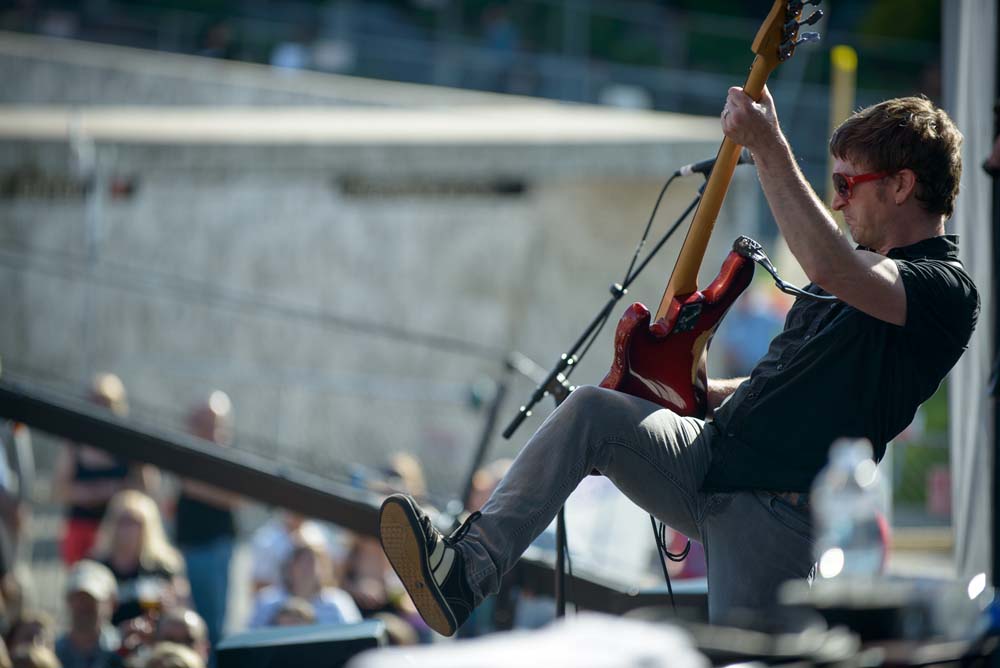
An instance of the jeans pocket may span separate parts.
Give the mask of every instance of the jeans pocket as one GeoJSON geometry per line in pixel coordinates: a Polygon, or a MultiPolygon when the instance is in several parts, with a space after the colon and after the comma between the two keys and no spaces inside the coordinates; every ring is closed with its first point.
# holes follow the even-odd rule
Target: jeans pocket
{"type": "Polygon", "coordinates": [[[813,542],[813,532],[811,510],[809,506],[795,506],[780,496],[766,491],[754,491],[759,500],[767,509],[771,517],[800,537],[813,542]]]}

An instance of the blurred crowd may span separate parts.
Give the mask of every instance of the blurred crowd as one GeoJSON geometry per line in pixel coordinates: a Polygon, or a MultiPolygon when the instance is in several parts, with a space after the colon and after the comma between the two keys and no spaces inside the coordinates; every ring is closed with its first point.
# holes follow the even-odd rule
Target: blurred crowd
{"type": "MultiPolygon", "coordinates": [[[[230,576],[241,507],[253,501],[196,480],[171,478],[150,465],[124,461],[93,444],[63,443],[51,476],[52,497],[64,510],[58,551],[65,569],[64,620],[55,620],[29,597],[30,556],[22,554],[31,503],[29,466],[10,451],[25,441],[26,427],[7,424],[0,479],[0,666],[189,668],[214,666],[214,651],[225,632],[272,626],[353,623],[373,618],[384,622],[391,644],[430,642],[431,636],[387,562],[377,540],[280,509],[249,535],[249,581],[242,588],[253,593],[247,614],[230,610],[230,576]]],[[[233,405],[226,394],[217,390],[189,409],[186,430],[213,447],[229,447],[233,440],[233,405]]],[[[421,498],[427,492],[419,462],[409,454],[393,455],[381,470],[365,470],[355,483],[382,493],[402,490],[421,498]]],[[[101,373],[94,380],[88,398],[117,417],[126,417],[130,411],[124,383],[114,374],[101,373]]]]}
{"type": "MultiPolygon", "coordinates": [[[[64,613],[58,621],[32,601],[25,534],[32,503],[33,466],[29,436],[25,426],[6,424],[0,438],[4,443],[0,460],[0,666],[203,668],[215,665],[215,649],[226,633],[274,626],[351,624],[367,619],[382,620],[392,644],[431,642],[432,636],[387,562],[378,540],[278,508],[253,532],[240,531],[239,510],[254,501],[196,480],[174,478],[147,464],[122,460],[95,444],[62,443],[51,473],[52,498],[63,510],[58,552],[65,570],[64,613]],[[230,573],[246,579],[239,589],[251,592],[252,602],[231,610],[230,573]],[[250,568],[232,569],[234,550],[242,536],[250,568]]],[[[555,608],[551,600],[520,588],[502,600],[490,599],[458,634],[467,637],[509,627],[534,628],[551,620],[555,608]]],[[[351,477],[353,485],[383,494],[402,490],[427,503],[426,485],[419,461],[410,454],[396,453],[380,468],[354,467],[351,477]]],[[[234,439],[232,402],[226,394],[217,390],[188,409],[186,431],[209,447],[230,448],[234,439]]],[[[89,400],[114,416],[126,419],[130,409],[124,383],[112,373],[97,374],[89,390],[89,400]]],[[[481,467],[471,479],[465,513],[480,508],[502,478],[511,461],[500,460],[481,467]]],[[[670,569],[677,578],[704,574],[702,554],[670,569]]],[[[541,548],[551,547],[551,530],[535,541],[541,548]]],[[[584,505],[583,514],[599,516],[604,510],[584,505]]],[[[595,486],[591,506],[604,497],[595,486]]]]}

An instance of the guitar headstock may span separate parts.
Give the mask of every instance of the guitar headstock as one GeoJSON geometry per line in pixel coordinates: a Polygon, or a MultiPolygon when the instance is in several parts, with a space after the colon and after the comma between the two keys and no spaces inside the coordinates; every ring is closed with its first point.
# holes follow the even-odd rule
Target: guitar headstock
{"type": "Polygon", "coordinates": [[[814,32],[798,33],[802,26],[813,25],[823,17],[823,10],[816,9],[805,19],[800,18],[806,5],[819,5],[822,0],[775,0],[771,10],[758,31],[752,46],[752,51],[765,60],[772,70],[780,63],[789,59],[800,44],[819,39],[819,34],[814,32]]]}

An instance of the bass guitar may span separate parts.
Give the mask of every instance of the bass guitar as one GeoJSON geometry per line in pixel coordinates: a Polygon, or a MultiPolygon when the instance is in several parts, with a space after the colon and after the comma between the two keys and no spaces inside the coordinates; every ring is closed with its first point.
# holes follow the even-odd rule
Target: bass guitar
{"type": "MultiPolygon", "coordinates": [[[[753,275],[753,262],[738,242],[725,260],[717,277],[703,290],[697,288],[697,276],[717,217],[737,164],[741,147],[726,137],[722,143],[702,197],[655,315],[641,303],[633,303],[619,320],[614,341],[614,357],[610,371],[599,385],[649,400],[684,416],[705,417],[708,405],[706,354],[712,337],[729,308],[749,284],[753,275]]],[[[755,100],[760,100],[767,79],[780,63],[791,57],[799,44],[819,38],[816,33],[799,33],[801,26],[814,24],[823,14],[817,9],[805,21],[800,18],[805,5],[818,5],[820,0],[776,0],[751,45],[755,56],[743,91],[755,100]]]]}

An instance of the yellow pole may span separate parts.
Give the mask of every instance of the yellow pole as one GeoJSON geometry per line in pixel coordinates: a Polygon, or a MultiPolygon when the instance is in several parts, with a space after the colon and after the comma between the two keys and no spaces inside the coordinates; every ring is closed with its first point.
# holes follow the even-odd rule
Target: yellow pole
{"type": "MultiPolygon", "coordinates": [[[[852,47],[844,45],[837,45],[831,51],[830,117],[830,129],[831,133],[851,114],[855,103],[856,85],[856,75],[858,62],[857,53],[852,47]]],[[[833,197],[832,177],[833,165],[833,159],[830,155],[828,162],[826,185],[826,202],[828,206],[832,205],[833,197]]],[[[837,215],[838,222],[842,222],[841,217],[837,215]]]]}

